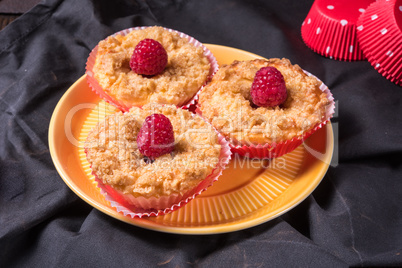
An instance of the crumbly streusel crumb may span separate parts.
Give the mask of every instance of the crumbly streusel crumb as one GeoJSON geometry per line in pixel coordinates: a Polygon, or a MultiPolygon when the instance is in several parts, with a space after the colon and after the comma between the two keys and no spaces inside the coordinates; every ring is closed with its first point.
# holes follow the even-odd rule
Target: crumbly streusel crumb
{"type": "Polygon", "coordinates": [[[169,31],[161,27],[156,26],[132,31],[126,35],[121,35],[111,36],[106,39],[99,42],[98,47],[95,64],[93,68],[94,76],[106,93],[123,103],[128,107],[139,106],[153,102],[157,103],[172,104],[179,106],[184,104],[189,101],[206,81],[210,70],[210,64],[201,47],[197,47],[189,43],[187,38],[180,37],[178,33],[169,31]],[[137,74],[130,69],[129,62],[135,47],[137,43],[146,38],[151,38],[161,43],[165,49],[168,55],[168,63],[164,71],[160,74],[151,77],[147,77],[137,74]]]}
{"type": "Polygon", "coordinates": [[[308,75],[297,65],[292,65],[288,59],[256,59],[249,61],[235,61],[229,65],[222,65],[209,84],[204,88],[199,97],[200,108],[202,115],[206,118],[226,137],[248,143],[260,144],[284,141],[303,134],[321,122],[325,118],[327,105],[330,103],[325,93],[320,90],[321,82],[314,77],[308,75]],[[272,66],[278,69],[284,77],[286,84],[288,97],[282,105],[274,107],[254,107],[251,101],[250,90],[256,72],[261,68],[268,66],[272,66]]]}
{"type": "Polygon", "coordinates": [[[157,197],[177,193],[182,194],[198,185],[215,167],[219,158],[221,146],[218,141],[217,135],[213,128],[200,117],[185,110],[179,109],[172,105],[146,104],[143,109],[133,108],[127,113],[117,113],[108,117],[97,125],[88,135],[86,143],[87,158],[95,174],[105,184],[110,185],[117,190],[134,196],[157,197]],[[152,163],[148,163],[140,153],[137,147],[136,140],[137,134],[145,118],[154,113],[162,113],[171,121],[175,135],[175,148],[173,152],[159,157],[152,163]]]}

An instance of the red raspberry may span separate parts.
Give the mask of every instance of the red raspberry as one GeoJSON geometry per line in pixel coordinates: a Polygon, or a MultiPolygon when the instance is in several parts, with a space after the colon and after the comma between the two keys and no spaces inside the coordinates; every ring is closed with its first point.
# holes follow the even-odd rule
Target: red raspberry
{"type": "Polygon", "coordinates": [[[133,71],[138,74],[146,75],[150,75],[150,76],[158,74],[162,72],[166,66],[168,61],[168,56],[166,51],[162,45],[158,41],[151,39],[144,39],[138,43],[133,52],[130,62],[130,66],[133,71]]]}
{"type": "Polygon", "coordinates": [[[252,101],[255,105],[265,107],[272,107],[277,106],[281,104],[286,100],[287,96],[286,85],[282,73],[274,67],[264,67],[257,71],[255,77],[250,90],[252,101]]]}
{"type": "Polygon", "coordinates": [[[152,114],[146,118],[138,134],[137,139],[137,143],[140,153],[152,159],[168,153],[172,152],[174,148],[174,136],[173,127],[170,121],[167,117],[162,114],[152,114]]]}

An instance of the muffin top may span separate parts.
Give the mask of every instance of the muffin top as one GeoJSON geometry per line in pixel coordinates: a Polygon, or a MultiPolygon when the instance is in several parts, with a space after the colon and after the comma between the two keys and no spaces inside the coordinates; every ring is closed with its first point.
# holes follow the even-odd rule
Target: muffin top
{"type": "Polygon", "coordinates": [[[111,36],[99,42],[93,72],[95,78],[106,93],[123,104],[128,107],[139,106],[153,102],[181,106],[190,100],[207,80],[210,70],[210,63],[208,59],[205,55],[202,47],[198,47],[190,43],[188,38],[182,37],[176,32],[161,27],[155,26],[134,30],[125,35],[118,35],[111,36]],[[145,39],[153,39],[162,44],[166,51],[168,56],[168,61],[167,65],[162,73],[151,77],[141,75],[132,71],[129,63],[135,47],[140,41],[145,39]]]}
{"type": "Polygon", "coordinates": [[[320,88],[321,82],[313,76],[309,76],[297,65],[292,65],[288,59],[278,59],[274,58],[269,60],[259,59],[247,61],[235,61],[229,65],[221,66],[210,82],[201,92],[199,98],[199,107],[202,115],[212,123],[225,137],[244,144],[261,144],[285,141],[301,135],[314,127],[326,118],[326,108],[330,103],[326,94],[320,88]],[[250,91],[256,72],[261,68],[269,66],[276,67],[282,74],[286,84],[287,96],[286,101],[281,105],[273,107],[258,107],[252,103],[250,91]]]}
{"type": "Polygon", "coordinates": [[[107,117],[96,125],[89,133],[85,145],[88,161],[91,165],[93,173],[104,183],[125,194],[130,194],[135,197],[142,196],[147,198],[165,196],[173,194],[183,194],[195,187],[212,172],[219,160],[221,147],[215,130],[199,116],[178,108],[173,105],[162,105],[151,103],[139,108],[135,107],[126,113],[117,113],[107,117]],[[153,161],[142,155],[137,146],[137,136],[145,118],[152,114],[163,114],[169,119],[173,127],[175,143],[173,152],[158,157],[153,161]]]}

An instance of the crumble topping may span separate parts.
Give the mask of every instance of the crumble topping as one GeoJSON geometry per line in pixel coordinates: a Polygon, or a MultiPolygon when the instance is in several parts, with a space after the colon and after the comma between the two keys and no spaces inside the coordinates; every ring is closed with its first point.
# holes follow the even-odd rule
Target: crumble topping
{"type": "Polygon", "coordinates": [[[297,65],[292,65],[288,59],[257,59],[249,61],[235,61],[229,65],[221,66],[210,82],[201,92],[199,98],[199,103],[202,114],[207,119],[227,138],[248,143],[259,144],[278,142],[288,140],[300,135],[316,126],[325,118],[327,106],[330,102],[324,92],[320,89],[321,82],[314,77],[308,75],[297,65]],[[285,79],[288,97],[282,105],[274,107],[256,107],[251,100],[250,89],[256,73],[261,67],[273,66],[281,72],[285,79]]]}
{"type": "Polygon", "coordinates": [[[190,44],[187,38],[180,37],[178,33],[169,31],[161,27],[156,26],[132,31],[126,35],[121,35],[111,36],[106,39],[99,42],[95,63],[93,69],[95,79],[107,94],[124,103],[127,107],[138,106],[153,102],[181,106],[191,99],[206,81],[210,70],[210,64],[208,59],[203,53],[203,49],[190,44]],[[166,67],[162,73],[151,77],[147,77],[142,75],[137,74],[130,69],[129,62],[135,47],[139,42],[146,38],[151,38],[161,43],[165,49],[168,55],[168,62],[166,67]]]}
{"type": "Polygon", "coordinates": [[[215,130],[200,117],[185,110],[179,109],[172,105],[152,104],[145,105],[142,109],[135,107],[125,114],[121,112],[108,116],[89,132],[85,146],[88,160],[94,173],[104,183],[125,194],[129,194],[135,197],[142,196],[147,198],[164,196],[176,193],[183,194],[195,187],[212,172],[218,162],[221,148],[215,130]],[[160,113],[168,117],[172,124],[175,136],[175,148],[173,152],[156,158],[152,163],[139,152],[136,141],[137,135],[145,118],[154,113],[160,113]]]}

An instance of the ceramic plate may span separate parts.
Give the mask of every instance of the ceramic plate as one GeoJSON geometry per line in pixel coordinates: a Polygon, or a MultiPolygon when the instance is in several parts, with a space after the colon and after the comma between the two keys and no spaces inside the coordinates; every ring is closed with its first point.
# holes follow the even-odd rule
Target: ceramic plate
{"type": "MultiPolygon", "coordinates": [[[[270,160],[251,160],[233,155],[232,159],[220,178],[206,191],[182,208],[169,214],[163,216],[144,218],[132,218],[116,211],[104,197],[93,181],[93,177],[83,151],[83,143],[90,128],[107,115],[114,113],[116,109],[99,98],[89,87],[86,82],[86,77],[82,76],[67,91],[60,100],[53,113],[49,128],[49,148],[55,166],[61,177],[71,190],[90,205],[106,214],[124,222],[143,228],[169,233],[192,234],[212,234],[230,232],[252,227],[273,219],[292,209],[310,195],[321,181],[327,171],[333,154],[334,144],[332,127],[329,123],[316,132],[294,151],[281,157],[270,160]]],[[[229,64],[234,60],[247,60],[261,57],[252,53],[237,49],[218,45],[206,44],[216,58],[219,64],[229,64]]]]}

